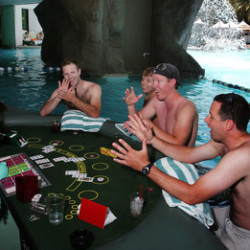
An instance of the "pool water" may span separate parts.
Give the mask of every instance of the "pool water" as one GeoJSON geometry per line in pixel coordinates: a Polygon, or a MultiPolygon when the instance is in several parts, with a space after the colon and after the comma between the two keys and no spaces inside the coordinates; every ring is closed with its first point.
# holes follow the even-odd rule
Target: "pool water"
{"type": "MultiPolygon", "coordinates": [[[[53,90],[57,88],[58,82],[61,78],[60,72],[47,72],[45,67],[40,58],[40,49],[0,49],[0,67],[28,67],[28,72],[12,72],[8,73],[4,72],[0,73],[0,101],[4,102],[7,106],[14,106],[35,111],[39,111],[41,107],[50,96],[53,90]]],[[[206,143],[210,138],[209,130],[204,120],[208,113],[213,99],[217,94],[233,92],[242,95],[250,103],[250,94],[240,90],[234,89],[212,82],[212,79],[193,80],[189,80],[182,79],[183,88],[179,88],[180,94],[193,101],[197,107],[199,114],[199,127],[197,139],[197,144],[206,143]]],[[[134,87],[136,94],[142,93],[140,84],[141,76],[134,76],[130,77],[119,77],[95,78],[87,79],[98,83],[102,89],[102,106],[101,117],[106,117],[118,122],[123,122],[127,120],[127,108],[123,99],[126,88],[134,87]]],[[[230,67],[227,74],[227,66],[222,66],[214,73],[216,77],[224,75],[231,74],[232,69],[230,67]]],[[[195,51],[190,53],[195,55],[197,61],[200,58],[201,62],[199,62],[204,69],[202,62],[208,65],[208,60],[205,62],[205,57],[204,52],[200,52],[201,56],[198,57],[199,52],[195,51]]],[[[66,110],[64,105],[62,104],[52,113],[57,114],[61,114],[66,110]]],[[[210,68],[205,68],[210,75],[216,68],[213,62],[210,68]]],[[[242,71],[235,71],[234,79],[238,79],[236,74],[242,75],[242,71]]],[[[142,98],[137,105],[137,109],[141,108],[143,104],[142,98]]],[[[213,161],[209,161],[208,165],[214,165],[218,160],[213,161]]],[[[248,125],[248,131],[250,131],[250,125],[248,125]]],[[[210,61],[212,56],[208,55],[210,61]]],[[[241,68],[245,67],[243,63],[241,68]]],[[[246,59],[243,56],[243,61],[246,59]]]]}
{"type": "Polygon", "coordinates": [[[230,83],[234,85],[238,85],[250,89],[249,73],[250,65],[250,50],[232,51],[226,51],[228,52],[218,51],[214,52],[210,51],[206,51],[188,50],[188,53],[197,60],[197,61],[206,72],[205,75],[207,79],[212,81],[214,79],[223,81],[227,83],[230,83]]]}

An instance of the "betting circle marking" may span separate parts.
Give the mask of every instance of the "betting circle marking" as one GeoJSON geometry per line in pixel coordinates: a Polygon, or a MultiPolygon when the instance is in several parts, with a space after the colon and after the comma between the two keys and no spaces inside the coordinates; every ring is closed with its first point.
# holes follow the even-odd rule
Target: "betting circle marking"
{"type": "Polygon", "coordinates": [[[92,165],[92,168],[97,171],[101,171],[105,170],[109,168],[109,165],[106,163],[96,163],[92,165]],[[102,165],[105,167],[100,168],[96,167],[98,165],[102,165]]]}
{"type": "Polygon", "coordinates": [[[87,193],[93,193],[96,195],[92,198],[88,198],[89,200],[93,200],[97,199],[99,195],[98,194],[96,191],[92,190],[84,190],[80,192],[79,191],[78,197],[80,200],[85,197],[80,196],[82,195],[80,194],[87,193]]]}
{"type": "Polygon", "coordinates": [[[80,145],[71,145],[70,147],[69,145],[69,150],[74,151],[80,151],[84,150],[84,146],[80,145]]]}
{"type": "Polygon", "coordinates": [[[37,143],[41,141],[41,139],[40,138],[32,137],[33,138],[29,138],[28,137],[27,142],[32,143],[37,143]]]}
{"type": "Polygon", "coordinates": [[[77,214],[77,210],[72,210],[69,212],[73,215],[76,215],[77,214]]]}
{"type": "Polygon", "coordinates": [[[71,204],[71,205],[76,203],[76,201],[74,200],[69,200],[69,202],[67,203],[71,204]]]}
{"type": "Polygon", "coordinates": [[[69,220],[73,219],[73,215],[71,214],[67,214],[66,216],[65,214],[65,219],[68,220],[69,220]]]}
{"type": "Polygon", "coordinates": [[[73,209],[78,209],[78,205],[75,204],[70,207],[73,209]]]}

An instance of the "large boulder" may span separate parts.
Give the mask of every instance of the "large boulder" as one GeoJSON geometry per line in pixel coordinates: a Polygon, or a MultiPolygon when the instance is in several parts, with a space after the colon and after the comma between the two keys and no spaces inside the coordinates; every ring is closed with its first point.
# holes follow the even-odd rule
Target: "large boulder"
{"type": "Polygon", "coordinates": [[[59,66],[63,60],[76,60],[87,76],[101,76],[105,74],[134,74],[141,73],[144,68],[148,66],[154,66],[159,63],[164,62],[170,62],[178,67],[182,77],[198,77],[204,74],[204,70],[199,65],[186,51],[187,46],[191,33],[192,25],[203,0],[126,0],[44,0],[35,8],[35,12],[42,27],[45,35],[42,46],[42,58],[44,62],[50,66],[59,66]]]}

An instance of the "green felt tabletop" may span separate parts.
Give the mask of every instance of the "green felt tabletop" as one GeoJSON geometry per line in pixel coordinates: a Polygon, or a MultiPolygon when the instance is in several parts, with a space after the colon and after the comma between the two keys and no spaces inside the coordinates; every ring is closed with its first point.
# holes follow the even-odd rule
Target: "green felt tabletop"
{"type": "Polygon", "coordinates": [[[28,144],[22,148],[16,145],[1,144],[1,157],[23,152],[30,156],[41,154],[55,165],[54,167],[43,169],[38,168],[41,173],[50,181],[51,185],[40,189],[42,196],[40,202],[44,204],[44,199],[48,193],[53,192],[58,193],[62,193],[67,197],[65,209],[65,217],[62,224],[55,226],[50,224],[46,215],[40,214],[30,209],[31,205],[17,200],[15,195],[7,198],[6,201],[15,219],[20,230],[30,246],[35,249],[72,249],[69,236],[73,231],[80,229],[86,229],[92,232],[95,237],[92,247],[94,249],[107,243],[113,241],[135,227],[144,220],[154,207],[160,196],[161,192],[159,188],[147,178],[141,174],[114,162],[112,157],[102,154],[100,150],[101,146],[109,150],[112,146],[113,138],[97,133],[88,133],[80,132],[75,134],[71,131],[56,133],[52,133],[49,127],[11,127],[24,137],[28,144]],[[102,229],[78,219],[76,206],[80,204],[83,197],[109,207],[117,218],[114,222],[106,226],[102,229]],[[129,196],[132,192],[139,191],[141,185],[143,185],[143,193],[145,197],[145,205],[141,216],[137,218],[133,218],[130,214],[129,205],[129,196]],[[94,182],[79,182],[70,176],[65,175],[65,170],[79,170],[94,178],[94,182]],[[77,163],[73,162],[54,161],[54,158],[63,157],[84,157],[85,160],[77,163]],[[55,150],[49,153],[43,152],[43,146],[54,145],[55,150]],[[31,221],[30,216],[35,214],[39,216],[39,220],[31,221]],[[99,183],[96,179],[103,176],[105,182],[99,183]],[[153,191],[148,191],[147,188],[153,188],[153,191]]]}

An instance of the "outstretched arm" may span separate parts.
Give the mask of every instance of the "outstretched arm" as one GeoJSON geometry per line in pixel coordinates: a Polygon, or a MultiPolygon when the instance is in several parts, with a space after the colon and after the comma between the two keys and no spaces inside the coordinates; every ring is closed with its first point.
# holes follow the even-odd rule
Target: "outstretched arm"
{"type": "MultiPolygon", "coordinates": [[[[243,164],[242,171],[238,171],[237,168],[236,160],[232,161],[232,156],[234,160],[235,159],[232,155],[222,160],[217,167],[207,173],[200,178],[192,185],[170,176],[160,170],[154,166],[152,167],[148,177],[157,184],[163,189],[167,192],[179,199],[189,204],[196,204],[202,202],[226,189],[232,185],[246,174],[244,172],[246,168],[247,163],[243,164]],[[233,171],[231,170],[236,169],[233,171]]],[[[114,158],[114,162],[115,161],[121,164],[129,166],[135,170],[141,172],[143,167],[150,163],[149,162],[147,152],[146,140],[144,138],[142,145],[142,149],[138,151],[135,150],[127,144],[124,140],[120,139],[119,142],[122,146],[116,143],[113,143],[113,147],[118,151],[112,150],[111,152],[115,154],[119,158],[114,158]]]]}
{"type": "Polygon", "coordinates": [[[168,156],[177,160],[189,163],[195,163],[200,161],[214,158],[224,153],[224,148],[221,144],[211,141],[206,144],[197,147],[191,148],[185,146],[173,144],[169,143],[154,135],[151,122],[147,120],[142,120],[136,115],[128,117],[130,118],[129,125],[129,130],[134,134],[141,140],[146,139],[146,143],[152,146],[164,154],[168,156]]]}

